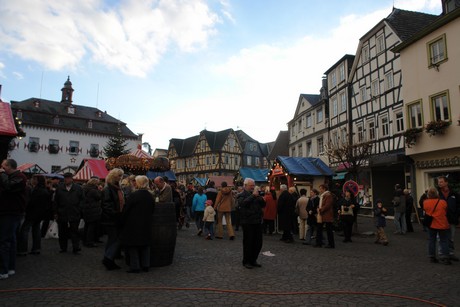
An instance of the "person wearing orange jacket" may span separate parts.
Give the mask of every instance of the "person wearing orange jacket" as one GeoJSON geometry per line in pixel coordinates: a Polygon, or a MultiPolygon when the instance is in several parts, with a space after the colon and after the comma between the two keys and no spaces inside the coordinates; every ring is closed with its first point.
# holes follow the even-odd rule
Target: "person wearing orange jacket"
{"type": "Polygon", "coordinates": [[[266,187],[264,198],[266,205],[264,209],[263,222],[263,233],[266,234],[272,235],[274,233],[275,227],[275,221],[277,213],[277,198],[275,188],[266,187]]]}
{"type": "Polygon", "coordinates": [[[439,192],[433,187],[428,190],[427,194],[428,198],[424,201],[423,206],[425,213],[433,217],[433,220],[428,230],[429,237],[428,250],[430,262],[435,263],[439,262],[443,264],[450,265],[448,239],[448,233],[450,226],[447,217],[447,202],[444,200],[439,198],[439,192]],[[436,259],[436,242],[438,235],[440,244],[441,251],[439,255],[439,259],[436,259]]]}

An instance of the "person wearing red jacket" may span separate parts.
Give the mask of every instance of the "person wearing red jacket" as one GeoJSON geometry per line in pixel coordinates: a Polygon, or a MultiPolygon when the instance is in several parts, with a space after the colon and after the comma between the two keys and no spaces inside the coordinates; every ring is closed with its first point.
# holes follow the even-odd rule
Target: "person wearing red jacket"
{"type": "Polygon", "coordinates": [[[275,227],[275,221],[277,214],[277,198],[275,189],[273,186],[272,188],[266,187],[264,198],[266,205],[264,209],[263,222],[263,233],[266,234],[272,235],[274,233],[275,227]]]}

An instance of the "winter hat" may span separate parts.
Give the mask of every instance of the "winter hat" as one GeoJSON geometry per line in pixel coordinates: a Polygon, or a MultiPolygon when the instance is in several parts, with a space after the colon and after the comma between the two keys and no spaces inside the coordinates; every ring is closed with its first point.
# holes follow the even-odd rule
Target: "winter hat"
{"type": "Polygon", "coordinates": [[[211,200],[206,200],[205,204],[208,206],[212,206],[213,205],[213,201],[211,200]]]}

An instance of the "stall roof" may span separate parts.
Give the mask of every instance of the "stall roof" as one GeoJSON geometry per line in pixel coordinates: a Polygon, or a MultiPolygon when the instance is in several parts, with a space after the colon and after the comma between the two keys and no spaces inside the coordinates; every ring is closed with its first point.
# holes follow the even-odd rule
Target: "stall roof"
{"type": "Polygon", "coordinates": [[[79,170],[78,171],[74,176],[73,178],[74,180],[85,181],[89,180],[92,176],[96,176],[100,179],[105,179],[108,173],[105,160],[91,159],[87,159],[83,160],[79,170]]]}
{"type": "Polygon", "coordinates": [[[321,159],[317,158],[296,157],[278,156],[277,159],[290,175],[298,175],[313,176],[332,176],[335,174],[321,159]]]}
{"type": "Polygon", "coordinates": [[[17,167],[17,171],[18,170],[24,173],[39,174],[44,174],[46,173],[38,164],[34,163],[26,163],[17,167]]]}
{"type": "Polygon", "coordinates": [[[243,180],[247,178],[251,178],[255,180],[257,182],[267,182],[267,175],[270,171],[268,169],[248,168],[240,168],[239,173],[243,180]]]}
{"type": "Polygon", "coordinates": [[[147,171],[146,175],[149,179],[153,179],[159,176],[163,177],[165,176],[167,177],[169,181],[177,181],[177,179],[174,172],[169,170],[168,171],[162,172],[151,171],[147,171]]]}
{"type": "Polygon", "coordinates": [[[16,129],[14,120],[11,109],[9,104],[7,103],[2,102],[0,98],[0,135],[5,136],[16,136],[18,133],[16,129]]]}
{"type": "Polygon", "coordinates": [[[207,179],[207,178],[194,177],[194,179],[200,186],[204,187],[206,185],[207,179]]]}

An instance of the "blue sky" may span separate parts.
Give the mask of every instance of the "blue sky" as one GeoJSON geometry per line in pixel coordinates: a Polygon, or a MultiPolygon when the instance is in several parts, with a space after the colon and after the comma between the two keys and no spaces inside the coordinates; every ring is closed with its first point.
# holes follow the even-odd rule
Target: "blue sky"
{"type": "Polygon", "coordinates": [[[97,107],[127,123],[134,133],[144,133],[143,140],[149,142],[153,148],[168,148],[170,138],[186,138],[197,134],[203,129],[218,131],[229,128],[241,129],[260,142],[274,141],[280,130],[287,130],[287,122],[292,119],[300,93],[318,94],[323,73],[345,54],[355,54],[359,39],[377,23],[391,13],[392,7],[435,14],[441,14],[441,0],[338,0],[324,1],[302,0],[152,0],[145,1],[129,0],[120,1],[100,0],[63,1],[57,0],[0,0],[0,79],[2,101],[18,101],[34,97],[60,101],[60,91],[69,74],[75,90],[73,99],[75,104],[97,107]]]}

